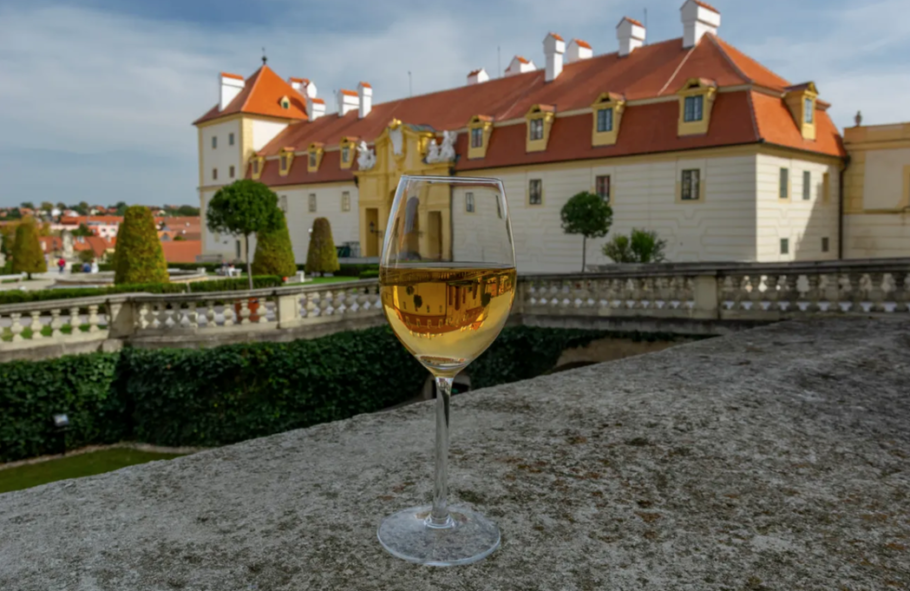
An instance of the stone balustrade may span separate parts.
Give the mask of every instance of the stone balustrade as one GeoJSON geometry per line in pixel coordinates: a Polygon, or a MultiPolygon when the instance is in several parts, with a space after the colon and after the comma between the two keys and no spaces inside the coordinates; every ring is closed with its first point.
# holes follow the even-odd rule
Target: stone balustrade
{"type": "MultiPolygon", "coordinates": [[[[849,314],[910,315],[910,258],[900,259],[771,264],[762,263],[625,265],[597,273],[562,275],[520,275],[514,315],[525,324],[708,334],[718,334],[758,324],[811,315],[834,316],[849,314]]],[[[125,342],[138,347],[203,346],[233,342],[309,338],[383,323],[377,280],[227,292],[153,295],[131,294],[0,306],[0,361],[21,358],[44,358],[66,353],[118,348],[125,342]]]]}

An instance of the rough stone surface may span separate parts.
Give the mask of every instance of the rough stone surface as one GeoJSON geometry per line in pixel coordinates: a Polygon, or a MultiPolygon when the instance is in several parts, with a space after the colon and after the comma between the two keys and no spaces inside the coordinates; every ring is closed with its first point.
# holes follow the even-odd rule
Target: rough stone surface
{"type": "Polygon", "coordinates": [[[503,532],[503,547],[485,561],[465,568],[435,569],[403,563],[384,553],[374,535],[381,516],[428,499],[431,491],[432,402],[269,437],[182,458],[0,496],[0,589],[7,590],[489,590],[589,591],[594,590],[881,590],[910,588],[910,324],[857,319],[792,322],[464,395],[453,400],[452,495],[496,518],[503,532]]]}

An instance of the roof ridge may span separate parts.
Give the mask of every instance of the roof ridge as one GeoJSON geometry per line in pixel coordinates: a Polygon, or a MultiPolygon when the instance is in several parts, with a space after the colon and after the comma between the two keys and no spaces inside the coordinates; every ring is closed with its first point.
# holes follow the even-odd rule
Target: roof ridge
{"type": "Polygon", "coordinates": [[[246,108],[248,103],[250,99],[253,95],[261,77],[261,73],[268,68],[264,63],[258,70],[251,75],[251,78],[256,77],[248,93],[243,102],[240,106],[240,113],[246,108]]]}
{"type": "Polygon", "coordinates": [[[756,140],[760,142],[763,141],[760,131],[754,103],[752,97],[754,91],[750,90],[747,94],[746,98],[749,106],[749,110],[752,122],[753,129],[755,134],[756,140]]]}
{"type": "Polygon", "coordinates": [[[684,57],[677,66],[677,67],[658,92],[657,97],[662,96],[664,92],[672,81],[675,79],[679,72],[697,47],[699,46],[697,44],[690,48],[684,57]]]}
{"type": "Polygon", "coordinates": [[[733,68],[737,74],[741,76],[743,80],[751,84],[755,84],[754,79],[747,75],[745,73],[732,58],[725,49],[718,41],[715,35],[711,33],[706,33],[706,36],[710,39],[712,43],[720,52],[726,60],[733,68]]]}

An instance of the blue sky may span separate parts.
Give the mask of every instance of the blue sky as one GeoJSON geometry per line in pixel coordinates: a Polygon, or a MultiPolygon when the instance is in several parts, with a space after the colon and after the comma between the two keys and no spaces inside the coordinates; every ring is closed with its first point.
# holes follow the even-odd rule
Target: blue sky
{"type": "MultiPolygon", "coordinates": [[[[337,88],[354,88],[360,79],[371,82],[378,102],[408,94],[408,70],[412,71],[414,94],[460,85],[469,70],[483,66],[494,76],[497,71],[497,46],[501,47],[503,68],[515,53],[542,63],[542,39],[549,30],[589,41],[597,54],[616,51],[615,24],[624,14],[641,19],[647,6],[649,42],[680,37],[679,0],[461,0],[457,2],[402,0],[332,2],[325,0],[69,0],[0,1],[0,206],[23,201],[197,203],[196,132],[190,123],[218,101],[217,73],[223,70],[249,75],[260,65],[261,46],[266,46],[270,64],[282,77],[299,76],[314,80],[323,98],[337,88]]],[[[815,80],[838,126],[850,125],[859,108],[868,124],[910,121],[910,0],[820,0],[744,2],[740,0],[711,0],[723,15],[719,35],[793,82],[815,80]]]]}

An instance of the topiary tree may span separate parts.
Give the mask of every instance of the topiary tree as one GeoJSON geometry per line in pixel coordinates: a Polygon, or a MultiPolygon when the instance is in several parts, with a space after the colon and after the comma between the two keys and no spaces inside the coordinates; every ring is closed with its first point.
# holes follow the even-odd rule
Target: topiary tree
{"type": "Polygon", "coordinates": [[[333,273],[340,268],[328,218],[321,217],[315,219],[311,233],[305,269],[307,273],[333,273]]]}
{"type": "Polygon", "coordinates": [[[603,198],[594,193],[584,191],[575,195],[566,202],[561,211],[562,227],[566,234],[581,234],[583,238],[582,272],[585,273],[586,259],[586,241],[590,238],[599,238],[606,235],[612,223],[612,209],[603,198]]]}
{"type": "Polygon", "coordinates": [[[251,268],[254,275],[277,275],[283,277],[293,276],[297,270],[295,259],[285,217],[279,210],[280,224],[277,229],[257,233],[257,245],[251,268]]]}
{"type": "Polygon", "coordinates": [[[660,239],[655,231],[633,229],[630,237],[619,235],[603,246],[603,253],[617,263],[659,263],[665,261],[665,254],[666,240],[660,239]]]}
{"type": "Polygon", "coordinates": [[[38,229],[34,219],[29,216],[17,225],[12,252],[12,262],[11,269],[13,273],[26,273],[30,280],[33,273],[42,273],[47,271],[46,263],[38,236],[38,229]]]}
{"type": "Polygon", "coordinates": [[[240,235],[244,237],[246,254],[247,272],[249,283],[249,290],[253,289],[251,262],[249,248],[249,236],[254,233],[267,232],[279,227],[281,210],[277,206],[278,196],[262,183],[244,178],[218,190],[209,203],[206,214],[208,229],[213,232],[240,235]]]}
{"type": "Polygon", "coordinates": [[[115,273],[114,284],[169,283],[167,267],[151,211],[146,206],[137,206],[128,207],[118,233],[113,263],[115,273]]]}

